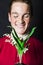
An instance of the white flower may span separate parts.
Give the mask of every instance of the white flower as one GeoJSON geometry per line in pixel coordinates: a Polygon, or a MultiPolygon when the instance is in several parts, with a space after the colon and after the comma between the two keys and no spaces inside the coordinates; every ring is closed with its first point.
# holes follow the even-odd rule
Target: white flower
{"type": "Polygon", "coordinates": [[[26,52],[28,49],[29,48],[24,48],[23,51],[25,54],[26,52]]]}
{"type": "Polygon", "coordinates": [[[10,40],[8,39],[6,39],[5,42],[10,42],[10,40]]]}

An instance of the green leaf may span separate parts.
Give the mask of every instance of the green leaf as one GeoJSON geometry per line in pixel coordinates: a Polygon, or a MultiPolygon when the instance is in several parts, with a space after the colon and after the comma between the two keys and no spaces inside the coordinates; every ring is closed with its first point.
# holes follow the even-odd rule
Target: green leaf
{"type": "Polygon", "coordinates": [[[33,27],[30,33],[24,41],[25,42],[32,36],[36,28],[37,27],[33,27]]]}
{"type": "Polygon", "coordinates": [[[17,44],[15,44],[16,47],[20,56],[21,54],[22,56],[23,52],[24,52],[29,49],[26,49],[28,48],[24,47],[24,45],[27,41],[33,34],[36,28],[37,27],[33,27],[31,31],[25,40],[21,42],[21,41],[16,32],[14,28],[12,27],[11,27],[13,31],[11,32],[14,40],[15,40],[17,44]]]}

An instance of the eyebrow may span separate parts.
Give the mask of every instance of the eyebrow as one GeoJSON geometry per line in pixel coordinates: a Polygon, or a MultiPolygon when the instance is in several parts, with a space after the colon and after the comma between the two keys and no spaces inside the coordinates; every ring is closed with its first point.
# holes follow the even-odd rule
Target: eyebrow
{"type": "Polygon", "coordinates": [[[23,15],[29,14],[31,13],[29,12],[28,12],[23,15]]]}
{"type": "MultiPolygon", "coordinates": [[[[18,13],[16,12],[10,12],[13,14],[17,14],[18,16],[18,13]]],[[[25,12],[27,13],[23,13],[25,14],[23,15],[30,14],[30,12],[25,12]]]]}
{"type": "Polygon", "coordinates": [[[10,12],[13,14],[19,14],[16,12],[10,12]]]}

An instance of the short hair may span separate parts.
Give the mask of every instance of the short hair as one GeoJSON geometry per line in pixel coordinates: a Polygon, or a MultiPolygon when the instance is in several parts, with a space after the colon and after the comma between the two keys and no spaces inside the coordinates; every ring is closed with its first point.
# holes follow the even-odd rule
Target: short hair
{"type": "Polygon", "coordinates": [[[14,1],[15,2],[23,2],[27,4],[28,4],[28,5],[30,8],[30,13],[32,17],[33,15],[33,9],[31,0],[11,0],[9,6],[8,10],[9,14],[11,11],[11,7],[14,1]]]}

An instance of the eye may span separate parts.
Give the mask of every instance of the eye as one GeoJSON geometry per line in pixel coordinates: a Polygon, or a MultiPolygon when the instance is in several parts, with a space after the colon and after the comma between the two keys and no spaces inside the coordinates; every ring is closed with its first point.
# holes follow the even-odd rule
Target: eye
{"type": "Polygon", "coordinates": [[[30,17],[30,13],[26,13],[25,15],[24,13],[24,18],[26,18],[30,17]]]}
{"type": "Polygon", "coordinates": [[[14,18],[17,18],[18,16],[19,15],[14,15],[14,18]]]}
{"type": "Polygon", "coordinates": [[[16,12],[12,12],[13,17],[16,18],[18,17],[18,13],[16,12]]]}

